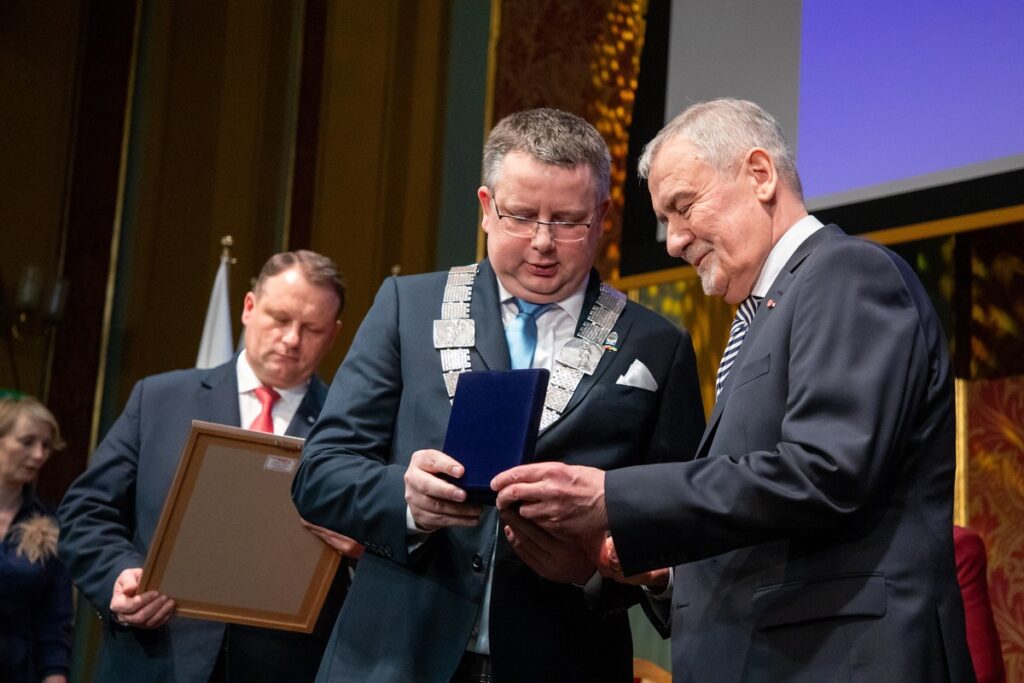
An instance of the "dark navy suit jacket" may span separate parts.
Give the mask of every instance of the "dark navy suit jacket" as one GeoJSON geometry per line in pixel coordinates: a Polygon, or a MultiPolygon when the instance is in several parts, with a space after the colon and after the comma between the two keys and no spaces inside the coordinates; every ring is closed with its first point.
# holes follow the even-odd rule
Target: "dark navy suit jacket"
{"type": "Polygon", "coordinates": [[[973,681],[965,640],[963,608],[954,570],[951,523],[955,460],[953,382],[943,331],[921,284],[905,262],[882,246],[846,236],[837,226],[827,226],[810,236],[797,250],[762,300],[713,412],[696,460],[686,463],[620,470],[608,474],[606,485],[611,529],[623,567],[628,573],[676,564],[671,622],[674,677],[684,681],[973,681]]]}
{"type": "MultiPolygon", "coordinates": [[[[490,611],[490,648],[497,681],[632,681],[631,640],[625,608],[638,594],[610,581],[592,606],[580,587],[546,581],[521,562],[498,529],[494,507],[475,528],[438,530],[409,555],[403,477],[413,451],[442,446],[451,407],[445,390],[438,351],[432,347],[432,321],[439,317],[446,272],[388,279],[381,288],[331,388],[324,411],[309,437],[292,490],[303,517],[356,538],[367,546],[318,675],[319,681],[449,681],[465,650],[481,604],[492,553],[497,543],[490,611]]],[[[583,380],[560,419],[538,436],[536,457],[605,468],[692,457],[704,422],[690,336],[645,308],[630,302],[616,325],[618,351],[606,351],[594,375],[583,380]],[[636,358],[646,365],[658,384],[657,392],[615,383],[636,358]]],[[[476,328],[473,370],[510,368],[494,272],[485,260],[475,281],[471,312],[476,328]]],[[[591,275],[580,323],[599,292],[597,272],[591,275]]]]}
{"type": "Polygon", "coordinates": [[[27,485],[23,490],[23,499],[6,535],[0,542],[0,681],[7,683],[35,683],[52,674],[68,675],[72,633],[72,608],[71,583],[63,563],[53,556],[33,562],[17,553],[19,534],[15,531],[18,525],[38,515],[50,517],[50,512],[27,485]]]}
{"type": "MultiPolygon", "coordinates": [[[[123,569],[142,566],[193,419],[238,426],[240,421],[235,359],[216,368],[182,370],[148,377],[135,384],[125,409],[92,455],[88,469],[71,485],[58,510],[61,526],[60,553],[79,589],[106,619],[114,582],[123,569]]],[[[165,626],[154,630],[110,628],[106,634],[96,675],[99,680],[180,681],[207,681],[213,669],[225,630],[225,624],[174,616],[165,626]]],[[[304,438],[319,412],[326,394],[326,386],[315,376],[286,433],[304,438]]],[[[311,636],[325,640],[338,605],[325,605],[321,618],[323,622],[311,636]]],[[[334,604],[343,596],[344,585],[332,590],[334,604]]],[[[345,571],[341,570],[336,581],[345,583],[345,571]]],[[[281,639],[295,638],[295,634],[281,632],[281,639]]]]}

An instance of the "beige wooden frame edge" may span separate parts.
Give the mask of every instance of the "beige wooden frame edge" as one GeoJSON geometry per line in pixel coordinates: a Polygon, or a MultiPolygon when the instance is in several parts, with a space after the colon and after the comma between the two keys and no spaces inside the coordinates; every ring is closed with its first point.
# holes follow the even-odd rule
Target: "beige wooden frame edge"
{"type": "MultiPolygon", "coordinates": [[[[262,455],[269,451],[273,454],[291,458],[301,453],[303,440],[296,437],[269,434],[193,419],[191,430],[183,451],[150,545],[138,590],[139,594],[158,587],[164,572],[196,479],[191,470],[205,457],[204,443],[213,438],[227,439],[241,446],[259,446],[262,455]]],[[[278,612],[180,599],[176,598],[178,615],[190,617],[307,633],[312,631],[341,560],[340,556],[325,544],[314,574],[309,580],[314,590],[307,590],[300,612],[290,618],[278,612]]]]}

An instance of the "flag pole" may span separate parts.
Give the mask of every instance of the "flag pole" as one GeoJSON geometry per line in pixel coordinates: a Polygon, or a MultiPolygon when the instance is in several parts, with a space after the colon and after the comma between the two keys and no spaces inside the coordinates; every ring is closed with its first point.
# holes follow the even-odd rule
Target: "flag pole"
{"type": "Polygon", "coordinates": [[[221,255],[221,261],[230,265],[234,265],[238,259],[231,257],[230,250],[233,245],[233,237],[230,235],[226,235],[221,238],[220,243],[222,248],[221,255]]]}
{"type": "Polygon", "coordinates": [[[208,368],[215,367],[230,360],[234,354],[234,349],[228,286],[228,267],[237,261],[231,255],[230,249],[233,245],[232,235],[225,235],[220,240],[221,248],[220,263],[217,270],[204,322],[196,363],[196,368],[208,368]]]}

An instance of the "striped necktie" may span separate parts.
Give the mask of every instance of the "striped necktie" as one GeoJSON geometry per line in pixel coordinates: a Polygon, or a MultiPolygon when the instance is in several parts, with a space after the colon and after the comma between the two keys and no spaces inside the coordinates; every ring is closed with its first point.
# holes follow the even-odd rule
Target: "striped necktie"
{"type": "Polygon", "coordinates": [[[536,348],[538,332],[536,318],[554,304],[535,304],[517,298],[513,300],[519,309],[517,316],[508,325],[505,330],[510,352],[511,368],[516,369],[531,368],[536,348]]]}
{"type": "Polygon", "coordinates": [[[751,295],[740,304],[730,330],[730,335],[719,366],[715,388],[717,398],[721,392],[730,369],[735,360],[748,328],[756,312],[762,298],[751,295]]]}

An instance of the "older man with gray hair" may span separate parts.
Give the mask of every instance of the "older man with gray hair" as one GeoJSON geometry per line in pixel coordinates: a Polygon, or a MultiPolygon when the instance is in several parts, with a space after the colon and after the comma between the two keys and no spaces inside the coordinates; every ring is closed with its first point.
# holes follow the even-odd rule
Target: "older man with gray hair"
{"type": "Polygon", "coordinates": [[[559,463],[526,465],[496,477],[499,508],[511,507],[554,535],[575,537],[605,559],[605,573],[622,578],[675,565],[671,617],[674,677],[684,681],[968,681],[974,678],[966,647],[963,609],[954,569],[951,523],[955,460],[952,376],[942,328],[919,280],[904,261],[882,246],[845,235],[836,225],[824,226],[805,210],[792,154],[775,120],[755,103],[725,99],[694,105],[672,120],[647,147],[640,162],[658,219],[667,226],[668,252],[696,267],[705,291],[739,307],[717,376],[717,402],[694,461],[604,471],[559,463]]]}

